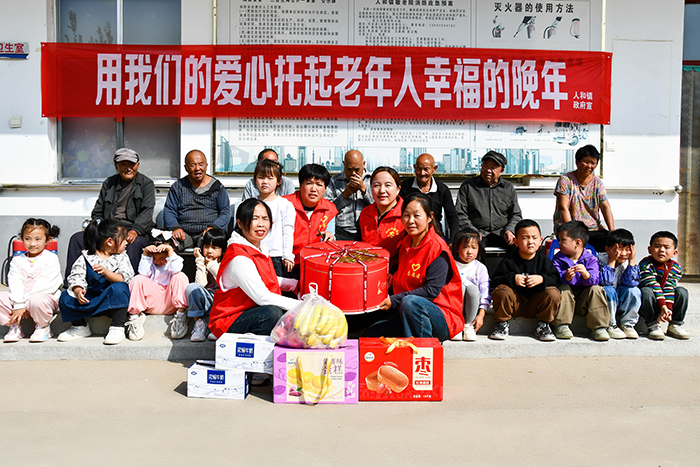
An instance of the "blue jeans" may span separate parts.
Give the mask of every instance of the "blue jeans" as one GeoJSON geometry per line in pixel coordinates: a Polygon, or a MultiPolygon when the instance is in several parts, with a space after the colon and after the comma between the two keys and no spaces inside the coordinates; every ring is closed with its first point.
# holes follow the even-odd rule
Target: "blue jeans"
{"type": "Polygon", "coordinates": [[[241,334],[248,333],[252,333],[258,335],[269,335],[276,324],[283,314],[283,312],[278,306],[267,305],[269,306],[260,306],[249,309],[242,312],[229,328],[228,333],[237,333],[241,334]]]}
{"type": "Polygon", "coordinates": [[[399,309],[400,315],[403,322],[405,337],[427,338],[434,337],[438,338],[441,342],[450,339],[449,330],[442,310],[432,302],[426,298],[414,295],[405,295],[401,301],[399,309]]]}
{"type": "Polygon", "coordinates": [[[619,313],[620,318],[620,324],[629,327],[634,327],[638,321],[639,317],[639,309],[641,305],[642,295],[641,290],[636,287],[629,287],[620,285],[616,288],[612,286],[604,286],[607,299],[607,304],[611,315],[610,326],[617,324],[616,318],[619,313]]]}
{"type": "Polygon", "coordinates": [[[196,283],[192,283],[187,286],[185,293],[188,306],[187,312],[187,316],[195,318],[200,318],[209,314],[213,301],[213,294],[204,287],[196,283]]]}
{"type": "MultiPolygon", "coordinates": [[[[660,307],[651,288],[645,287],[641,287],[642,299],[642,304],[640,308],[640,315],[648,326],[656,323],[660,313],[660,307]]],[[[688,305],[688,293],[685,288],[678,286],[675,290],[671,323],[679,325],[683,325],[688,305]]]]}

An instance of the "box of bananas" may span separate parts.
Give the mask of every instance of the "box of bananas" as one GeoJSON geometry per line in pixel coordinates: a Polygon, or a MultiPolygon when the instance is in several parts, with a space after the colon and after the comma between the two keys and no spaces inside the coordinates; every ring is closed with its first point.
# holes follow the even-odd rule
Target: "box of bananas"
{"type": "Polygon", "coordinates": [[[317,294],[317,288],[312,284],[311,293],[304,295],[300,304],[283,315],[271,332],[271,337],[274,342],[285,347],[298,348],[336,349],[346,341],[348,329],[347,321],[342,311],[327,300],[317,294]]]}

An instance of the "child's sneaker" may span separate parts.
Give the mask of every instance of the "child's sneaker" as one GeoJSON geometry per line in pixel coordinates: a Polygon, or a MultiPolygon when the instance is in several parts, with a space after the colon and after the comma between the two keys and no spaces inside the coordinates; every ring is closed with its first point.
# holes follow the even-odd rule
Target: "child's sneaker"
{"type": "Polygon", "coordinates": [[[467,325],[466,324],[462,334],[462,337],[464,341],[476,341],[477,337],[476,331],[474,330],[474,326],[470,324],[467,325]]]}
{"type": "Polygon", "coordinates": [[[456,335],[450,338],[451,341],[462,341],[463,339],[463,332],[458,332],[456,335]]]}
{"type": "Polygon", "coordinates": [[[591,337],[596,341],[608,341],[611,337],[608,330],[610,328],[601,328],[603,327],[592,330],[591,337]]]}
{"type": "Polygon", "coordinates": [[[212,333],[210,332],[207,337],[208,340],[215,341],[217,340],[216,336],[212,333]]]}
{"type": "Polygon", "coordinates": [[[144,324],[145,324],[146,316],[144,313],[139,313],[137,314],[131,314],[128,320],[125,325],[127,330],[127,336],[129,340],[136,341],[140,340],[144,337],[145,333],[144,324]]]}
{"type": "Polygon", "coordinates": [[[493,331],[490,335],[489,338],[496,340],[505,340],[509,333],[509,325],[508,321],[503,321],[497,323],[493,331]]]}
{"type": "Polygon", "coordinates": [[[607,328],[607,332],[609,336],[609,338],[616,339],[624,339],[627,337],[625,333],[616,325],[613,325],[607,328]]]}
{"type": "Polygon", "coordinates": [[[552,327],[552,331],[557,339],[570,339],[574,336],[572,332],[567,324],[562,324],[560,325],[556,325],[552,327]]]}
{"type": "Polygon", "coordinates": [[[91,331],[88,325],[83,326],[73,326],[60,334],[57,339],[60,342],[67,342],[88,337],[92,335],[91,331]]]}
{"type": "Polygon", "coordinates": [[[191,342],[202,342],[206,340],[206,334],[208,330],[207,326],[203,319],[199,319],[194,322],[193,330],[190,339],[191,342]]]}
{"type": "Polygon", "coordinates": [[[9,329],[3,340],[7,343],[17,342],[21,339],[22,335],[21,329],[18,324],[13,324],[9,329]]]}
{"type": "Polygon", "coordinates": [[[670,323],[667,330],[667,335],[668,335],[677,339],[689,339],[689,334],[681,325],[677,324],[670,323]]]}
{"type": "Polygon", "coordinates": [[[539,338],[540,341],[555,341],[556,339],[550,327],[549,323],[539,320],[536,327],[535,332],[535,336],[539,338]]]}
{"type": "Polygon", "coordinates": [[[624,333],[626,337],[627,338],[632,339],[636,339],[639,337],[637,332],[634,327],[634,326],[621,325],[620,328],[624,333]]]}
{"type": "Polygon", "coordinates": [[[123,341],[125,336],[124,327],[116,326],[110,326],[107,335],[105,336],[104,343],[106,345],[114,345],[118,344],[123,341]]]}
{"type": "Polygon", "coordinates": [[[48,325],[44,327],[40,327],[39,325],[35,325],[35,330],[32,334],[29,339],[30,342],[43,342],[47,340],[51,337],[50,327],[48,325]]]}
{"type": "Polygon", "coordinates": [[[658,323],[656,323],[649,326],[648,327],[648,337],[653,340],[663,340],[665,339],[665,335],[660,326],[658,323]]]}
{"type": "Polygon", "coordinates": [[[171,339],[180,339],[184,337],[188,331],[187,318],[186,314],[184,312],[178,311],[171,322],[171,339]]]}

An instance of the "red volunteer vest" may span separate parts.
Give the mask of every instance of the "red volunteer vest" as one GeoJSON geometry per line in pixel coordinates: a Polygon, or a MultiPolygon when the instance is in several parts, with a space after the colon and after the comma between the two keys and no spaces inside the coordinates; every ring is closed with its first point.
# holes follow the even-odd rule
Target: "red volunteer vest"
{"type": "Polygon", "coordinates": [[[406,236],[399,245],[399,256],[398,269],[392,279],[394,293],[399,293],[416,289],[423,286],[425,275],[427,268],[441,253],[446,252],[449,258],[452,275],[449,282],[443,286],[440,293],[432,302],[442,310],[449,330],[450,336],[454,336],[464,328],[462,284],[459,272],[445,241],[431,227],[419,246],[415,248],[411,247],[411,236],[406,236]]]}
{"type": "Polygon", "coordinates": [[[324,232],[327,228],[328,224],[338,213],[337,209],[333,203],[323,198],[319,202],[316,206],[310,218],[304,209],[298,189],[295,193],[285,196],[295,207],[296,215],[295,222],[293,252],[295,256],[295,265],[300,265],[300,258],[299,253],[301,249],[308,245],[319,242],[318,231],[324,232]]]}
{"type": "MultiPolygon", "coordinates": [[[[259,306],[239,287],[227,291],[217,290],[214,295],[212,308],[210,314],[210,320],[209,327],[213,334],[218,338],[226,332],[243,311],[259,306]]],[[[221,278],[227,266],[233,258],[240,255],[248,257],[253,261],[264,283],[271,292],[281,295],[281,291],[271,258],[265,255],[258,250],[249,246],[234,243],[229,246],[220,265],[216,283],[221,287],[221,278]]]]}
{"type": "Polygon", "coordinates": [[[402,221],[402,216],[401,212],[403,204],[402,197],[397,197],[397,203],[379,223],[379,214],[375,203],[364,208],[361,213],[358,220],[362,241],[386,249],[390,254],[390,270],[393,270],[397,264],[398,260],[399,243],[405,236],[405,230],[402,221]]]}

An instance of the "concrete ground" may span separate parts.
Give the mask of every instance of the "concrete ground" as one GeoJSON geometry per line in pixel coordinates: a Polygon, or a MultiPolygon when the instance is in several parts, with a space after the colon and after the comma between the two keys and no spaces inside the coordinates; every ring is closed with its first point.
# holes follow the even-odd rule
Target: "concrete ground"
{"type": "Polygon", "coordinates": [[[355,466],[373,465],[426,466],[449,465],[587,466],[594,465],[637,466],[696,466],[700,464],[700,357],[544,357],[534,358],[446,360],[444,402],[301,406],[273,404],[270,386],[255,389],[246,401],[186,398],[186,362],[146,361],[0,361],[3,397],[0,401],[2,450],[0,466],[148,465],[153,466],[201,465],[355,466]]]}

